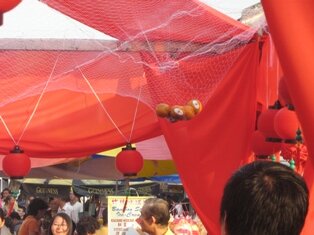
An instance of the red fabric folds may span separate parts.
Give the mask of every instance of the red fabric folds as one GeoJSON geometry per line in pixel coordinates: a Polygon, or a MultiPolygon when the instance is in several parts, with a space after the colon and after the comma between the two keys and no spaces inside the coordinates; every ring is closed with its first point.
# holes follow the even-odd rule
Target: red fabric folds
{"type": "Polygon", "coordinates": [[[313,123],[314,117],[314,107],[313,103],[314,97],[314,83],[313,76],[314,72],[313,59],[314,43],[313,45],[314,33],[314,23],[313,19],[314,9],[314,2],[310,0],[300,1],[281,1],[263,0],[262,2],[267,20],[278,54],[285,75],[285,79],[288,90],[293,102],[299,121],[300,121],[309,152],[309,161],[307,162],[304,175],[310,190],[310,205],[308,217],[304,228],[302,234],[307,235],[313,234],[314,228],[314,186],[313,182],[314,162],[313,158],[314,150],[314,127],[313,123]]]}
{"type": "MultiPolygon", "coordinates": [[[[130,139],[133,143],[146,139],[160,135],[161,133],[156,117],[155,112],[144,104],[140,102],[138,108],[138,112],[136,118],[135,127],[132,132],[133,119],[137,102],[135,99],[113,95],[99,95],[108,113],[104,112],[93,94],[86,94],[64,90],[56,91],[45,93],[44,98],[41,103],[30,124],[26,130],[20,143],[20,147],[31,157],[39,157],[43,158],[54,157],[80,157],[125,145],[127,141],[123,138],[130,139]]],[[[2,116],[16,141],[21,136],[23,128],[38,98],[36,97],[30,97],[1,108],[2,116]]],[[[4,125],[0,125],[0,152],[5,153],[12,149],[14,145],[7,132],[4,125]]]]}
{"type": "Polygon", "coordinates": [[[172,123],[164,120],[160,120],[161,126],[186,191],[194,207],[208,230],[209,234],[220,234],[219,217],[219,213],[220,201],[224,185],[233,171],[248,161],[250,151],[248,147],[254,127],[256,104],[256,81],[255,77],[257,73],[259,54],[257,44],[248,45],[208,102],[203,111],[195,118],[189,121],[184,122],[172,123]]]}

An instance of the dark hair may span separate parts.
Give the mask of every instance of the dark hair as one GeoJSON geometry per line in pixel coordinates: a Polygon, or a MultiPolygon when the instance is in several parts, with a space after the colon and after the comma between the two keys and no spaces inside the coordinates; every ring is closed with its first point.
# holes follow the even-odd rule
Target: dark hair
{"type": "Polygon", "coordinates": [[[242,167],[230,178],[225,187],[220,210],[220,218],[222,223],[224,223],[227,235],[299,235],[303,227],[308,209],[308,190],[303,178],[288,167],[276,162],[266,161],[256,161],[242,167]]]}
{"type": "Polygon", "coordinates": [[[48,235],[52,235],[52,233],[51,229],[55,219],[58,217],[60,217],[66,222],[68,230],[67,235],[71,235],[72,234],[74,230],[73,229],[73,222],[69,215],[68,215],[65,213],[59,213],[57,214],[53,217],[49,226],[48,233],[48,235]]]}
{"type": "Polygon", "coordinates": [[[3,201],[6,203],[4,204],[8,204],[13,197],[9,195],[10,196],[7,196],[3,201]]]}
{"type": "Polygon", "coordinates": [[[76,231],[78,235],[86,235],[89,233],[93,234],[94,233],[100,228],[100,226],[98,222],[95,217],[89,216],[84,216],[80,218],[76,226],[76,231]]]}
{"type": "Polygon", "coordinates": [[[4,188],[1,193],[1,197],[3,198],[3,193],[4,191],[8,191],[9,194],[11,194],[11,190],[8,188],[4,188]]]}
{"type": "Polygon", "coordinates": [[[150,199],[146,199],[142,208],[141,212],[142,216],[146,219],[150,218],[152,215],[156,220],[156,224],[164,225],[168,225],[169,219],[170,219],[169,206],[168,202],[162,199],[158,198],[148,198],[150,199]]]}
{"type": "Polygon", "coordinates": [[[34,198],[30,203],[28,207],[28,211],[27,215],[37,216],[36,215],[38,214],[39,210],[44,209],[48,209],[48,205],[47,202],[40,198],[34,198]]]}

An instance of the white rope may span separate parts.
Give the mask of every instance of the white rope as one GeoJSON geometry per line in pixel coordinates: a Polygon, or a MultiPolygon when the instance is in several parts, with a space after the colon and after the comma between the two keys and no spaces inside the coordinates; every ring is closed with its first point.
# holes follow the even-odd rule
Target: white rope
{"type": "MultiPolygon", "coordinates": [[[[140,85],[139,83],[140,88],[138,98],[137,96],[137,101],[135,110],[133,118],[132,125],[131,129],[130,136],[128,143],[132,142],[131,141],[131,137],[133,134],[135,123],[136,118],[138,111],[139,103],[142,90],[141,81],[139,81],[140,85]]],[[[145,76],[145,72],[144,71],[143,76],[145,76]]]]}
{"type": "Polygon", "coordinates": [[[0,118],[8,134],[14,143],[15,145],[19,145],[19,143],[21,140],[25,132],[37,110],[40,102],[47,88],[49,82],[55,69],[57,62],[59,58],[60,54],[59,54],[55,62],[51,73],[45,85],[43,90],[42,91],[38,100],[26,124],[18,140],[19,141],[15,141],[15,140],[11,132],[2,116],[0,114],[0,118]]]}
{"type": "MultiPolygon", "coordinates": [[[[140,89],[139,94],[137,98],[137,102],[133,118],[130,134],[129,139],[124,135],[120,129],[111,116],[107,110],[104,106],[100,99],[95,90],[87,78],[82,71],[80,67],[78,67],[78,69],[89,87],[99,103],[101,107],[105,113],[108,117],[111,122],[117,130],[122,137],[126,142],[126,143],[130,143],[132,138],[135,124],[136,117],[137,115],[140,97],[142,89],[141,82],[140,80],[140,89]]],[[[144,73],[143,75],[145,75],[144,73]]]]}
{"type": "Polygon", "coordinates": [[[114,126],[125,141],[128,142],[127,138],[126,137],[122,132],[115,122],[114,121],[110,115],[107,110],[102,103],[99,97],[95,91],[93,87],[88,80],[81,70],[79,66],[78,68],[82,76],[91,90],[94,95],[99,103],[101,107],[110,120],[111,122],[114,126]]]}
{"type": "Polygon", "coordinates": [[[56,66],[60,56],[60,54],[59,54],[54,64],[53,68],[47,81],[44,87],[36,104],[23,130],[18,140],[16,145],[18,145],[24,134],[37,110],[41,100],[46,90],[51,79],[56,66]]]}
{"type": "Polygon", "coordinates": [[[7,132],[14,143],[16,146],[17,144],[10,131],[4,120],[0,114],[0,118],[7,132]]]}

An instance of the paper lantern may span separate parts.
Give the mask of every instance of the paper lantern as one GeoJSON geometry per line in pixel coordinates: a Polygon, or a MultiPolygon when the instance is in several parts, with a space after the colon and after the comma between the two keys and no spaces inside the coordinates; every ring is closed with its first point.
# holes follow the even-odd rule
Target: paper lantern
{"type": "Polygon", "coordinates": [[[28,155],[25,154],[24,151],[19,148],[19,146],[15,146],[13,150],[9,151],[11,152],[3,158],[2,165],[4,173],[12,179],[20,179],[25,177],[29,172],[31,168],[31,161],[28,155]]]}
{"type": "Polygon", "coordinates": [[[11,10],[18,5],[21,1],[22,0],[3,0],[1,1],[0,2],[0,26],[2,25],[3,21],[3,14],[6,12],[11,10]]]}
{"type": "Polygon", "coordinates": [[[279,151],[281,146],[281,143],[279,142],[267,142],[265,136],[261,131],[257,130],[253,132],[252,139],[252,150],[258,158],[267,158],[267,156],[271,155],[279,151]]]}
{"type": "Polygon", "coordinates": [[[290,110],[286,107],[278,111],[274,119],[274,128],[277,134],[283,139],[290,140],[294,140],[296,136],[296,132],[300,126],[299,123],[296,113],[292,110],[290,110]]]}
{"type": "Polygon", "coordinates": [[[132,144],[127,144],[125,148],[122,148],[122,151],[117,154],[115,161],[117,170],[121,172],[124,176],[136,176],[138,172],[140,172],[143,167],[143,163],[144,163],[142,155],[134,148],[130,145],[132,144]]]}
{"type": "Polygon", "coordinates": [[[258,120],[257,125],[257,129],[263,133],[267,139],[280,139],[280,137],[277,133],[274,128],[274,120],[275,116],[280,109],[281,107],[279,101],[276,101],[275,105],[270,107],[270,108],[260,114],[258,120]]]}

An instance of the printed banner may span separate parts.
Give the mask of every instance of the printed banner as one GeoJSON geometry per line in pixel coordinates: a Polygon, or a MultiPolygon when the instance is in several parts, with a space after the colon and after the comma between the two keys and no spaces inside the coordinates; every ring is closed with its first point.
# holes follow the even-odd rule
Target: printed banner
{"type": "Polygon", "coordinates": [[[145,200],[151,197],[131,196],[130,195],[127,199],[126,196],[108,196],[108,226],[109,234],[114,235],[136,235],[140,234],[135,230],[140,227],[135,220],[140,216],[140,212],[145,200]],[[124,206],[125,208],[124,213],[123,210],[124,206]]]}

